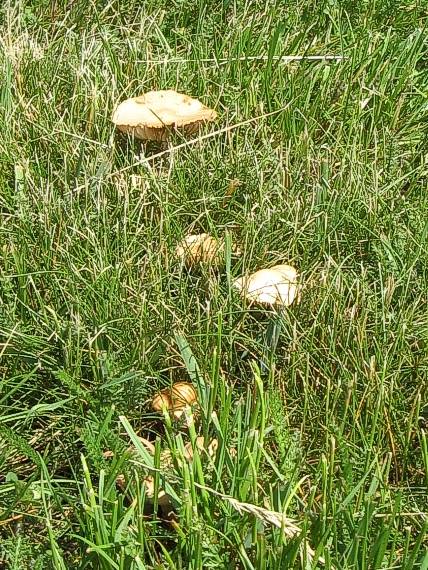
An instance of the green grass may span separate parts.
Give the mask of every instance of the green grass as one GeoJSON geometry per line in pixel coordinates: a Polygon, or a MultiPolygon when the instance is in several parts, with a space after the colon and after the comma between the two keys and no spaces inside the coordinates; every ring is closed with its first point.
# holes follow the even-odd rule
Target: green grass
{"type": "Polygon", "coordinates": [[[422,0],[377,0],[373,2],[201,0],[95,1],[5,0],[0,10],[0,561],[6,568],[201,569],[428,569],[428,478],[428,190],[427,186],[428,112],[428,41],[426,5],[422,0]],[[218,124],[205,130],[213,136],[147,161],[140,144],[115,133],[110,117],[118,101],[154,88],[173,88],[200,98],[219,112],[218,124]],[[265,333],[276,321],[269,313],[246,308],[229,284],[234,276],[282,262],[297,266],[303,283],[302,301],[280,315],[280,336],[265,373],[265,333]],[[191,230],[229,236],[243,248],[242,258],[229,260],[224,273],[187,272],[173,255],[177,243],[191,230]],[[201,404],[200,419],[191,431],[157,418],[149,408],[152,395],[178,378],[195,383],[201,404]],[[142,480],[149,472],[174,498],[177,521],[172,527],[147,511],[142,480]],[[200,435],[219,440],[216,456],[196,453],[192,464],[183,460],[183,446],[200,435]],[[342,61],[280,61],[287,55],[342,55],[342,61]],[[134,434],[156,441],[156,456],[149,455],[134,434]],[[174,461],[167,469],[160,461],[161,451],[169,448],[174,461]],[[118,474],[126,474],[126,490],[115,485],[118,474]],[[225,199],[232,179],[242,183],[225,199]],[[133,442],[138,447],[134,455],[125,451],[133,442]]]}

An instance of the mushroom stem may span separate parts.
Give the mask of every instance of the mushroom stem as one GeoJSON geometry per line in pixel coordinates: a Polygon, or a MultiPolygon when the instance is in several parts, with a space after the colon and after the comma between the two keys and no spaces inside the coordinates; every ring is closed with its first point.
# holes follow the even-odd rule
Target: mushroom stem
{"type": "Polygon", "coordinates": [[[268,324],[264,332],[264,342],[263,353],[260,362],[260,373],[264,376],[268,374],[272,364],[275,354],[283,324],[283,315],[285,311],[285,307],[282,307],[270,317],[268,324]]]}

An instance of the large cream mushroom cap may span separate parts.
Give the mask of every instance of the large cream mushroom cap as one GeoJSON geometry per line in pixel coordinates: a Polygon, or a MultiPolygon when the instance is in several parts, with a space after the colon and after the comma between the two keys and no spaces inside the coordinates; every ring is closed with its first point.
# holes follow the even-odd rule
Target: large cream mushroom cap
{"type": "Polygon", "coordinates": [[[217,112],[204,105],[198,100],[172,90],[149,91],[141,96],[128,99],[119,104],[113,114],[112,121],[121,131],[134,134],[137,138],[162,141],[167,138],[169,129],[182,128],[189,133],[196,131],[199,125],[214,120],[217,116],[217,112]]]}
{"type": "Polygon", "coordinates": [[[297,272],[295,268],[289,265],[276,265],[272,268],[260,270],[247,277],[246,276],[235,279],[233,284],[250,303],[256,303],[264,305],[277,306],[288,306],[292,304],[297,294],[298,289],[297,282],[297,272]]]}

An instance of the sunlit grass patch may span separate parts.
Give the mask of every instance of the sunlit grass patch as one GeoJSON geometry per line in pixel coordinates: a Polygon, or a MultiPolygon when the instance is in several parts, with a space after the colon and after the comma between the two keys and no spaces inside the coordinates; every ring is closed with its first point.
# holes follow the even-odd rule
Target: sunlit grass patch
{"type": "Polygon", "coordinates": [[[427,290],[427,130],[426,17],[421,3],[402,0],[369,4],[310,2],[135,2],[39,2],[7,2],[1,7],[0,54],[0,521],[2,563],[11,568],[275,568],[427,568],[427,290]],[[191,136],[175,133],[166,147],[151,146],[117,133],[110,118],[119,101],[155,89],[173,89],[197,98],[218,113],[217,121],[191,136]],[[233,285],[236,279],[284,263],[298,269],[298,300],[280,309],[246,303],[233,285]],[[198,401],[175,416],[152,407],[152,399],[178,382],[192,382],[198,401]],[[179,257],[180,245],[190,235],[209,235],[220,244],[216,263],[188,263],[179,257]]]}

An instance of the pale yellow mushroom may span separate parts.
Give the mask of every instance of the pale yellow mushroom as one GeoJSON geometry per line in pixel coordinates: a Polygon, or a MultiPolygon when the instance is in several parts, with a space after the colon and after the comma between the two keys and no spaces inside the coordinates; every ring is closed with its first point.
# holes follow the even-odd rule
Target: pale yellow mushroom
{"type": "Polygon", "coordinates": [[[272,307],[288,306],[292,304],[295,299],[298,292],[297,273],[296,269],[289,265],[277,265],[271,268],[259,270],[248,276],[241,277],[234,280],[233,286],[238,289],[250,304],[254,303],[272,307]]]}
{"type": "MultiPolygon", "coordinates": [[[[203,453],[208,455],[212,460],[215,456],[218,448],[218,439],[211,439],[205,449],[205,439],[202,435],[196,438],[193,446],[191,442],[186,443],[183,450],[183,459],[190,463],[194,460],[194,453],[204,457],[203,453]]],[[[163,519],[170,522],[175,520],[176,516],[172,497],[163,488],[159,487],[157,503],[163,519]]],[[[145,493],[145,504],[148,508],[148,511],[152,510],[155,500],[155,483],[154,476],[150,475],[146,475],[142,481],[145,493]]],[[[160,459],[160,465],[161,469],[170,470],[173,466],[173,459],[169,449],[165,449],[161,454],[160,459]]],[[[140,442],[145,446],[150,455],[154,456],[155,452],[155,447],[153,443],[143,438],[139,437],[140,442]]],[[[116,483],[122,492],[126,490],[127,482],[124,474],[119,474],[116,478],[116,483]]],[[[129,451],[138,458],[138,454],[132,446],[129,451]]],[[[112,457],[112,452],[104,452],[104,457],[112,457]]],[[[190,396],[192,391],[189,391],[184,397],[190,396]]],[[[179,466],[183,461],[178,460],[179,466]]]]}
{"type": "Polygon", "coordinates": [[[122,132],[133,134],[136,138],[148,140],[166,141],[171,130],[179,129],[185,133],[190,134],[197,131],[200,125],[214,120],[217,116],[216,111],[207,107],[198,100],[172,90],[149,91],[141,96],[128,99],[120,103],[113,114],[112,121],[122,132]]]}

